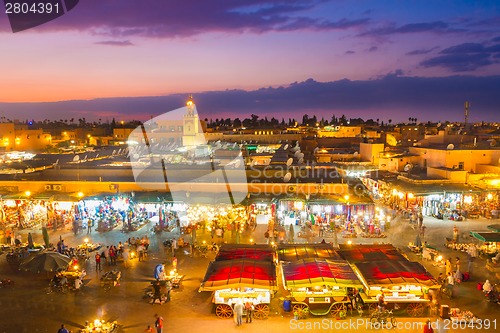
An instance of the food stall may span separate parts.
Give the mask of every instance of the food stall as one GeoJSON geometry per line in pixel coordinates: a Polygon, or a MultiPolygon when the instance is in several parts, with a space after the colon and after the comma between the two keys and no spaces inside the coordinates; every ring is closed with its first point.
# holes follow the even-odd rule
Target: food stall
{"type": "Polygon", "coordinates": [[[339,255],[334,249],[332,245],[327,243],[307,243],[305,244],[280,244],[278,247],[278,260],[281,262],[293,262],[304,259],[322,259],[339,260],[343,260],[339,255]]]}
{"type": "Polygon", "coordinates": [[[339,254],[352,265],[359,279],[364,287],[364,293],[360,293],[361,299],[371,313],[376,309],[379,296],[383,295],[387,304],[387,308],[392,310],[396,313],[405,313],[411,316],[420,316],[424,314],[425,307],[429,305],[430,300],[427,296],[429,289],[438,289],[439,285],[432,275],[419,263],[409,261],[406,256],[391,244],[377,244],[373,245],[340,245],[339,254]]]}
{"type": "Polygon", "coordinates": [[[274,262],[245,259],[235,260],[228,260],[212,261],[209,265],[205,276],[198,291],[209,291],[213,292],[213,302],[215,306],[215,312],[218,318],[226,319],[233,317],[233,306],[239,302],[252,302],[254,306],[254,317],[257,319],[264,319],[268,317],[269,313],[269,304],[271,299],[278,288],[276,278],[276,267],[274,262]]]}
{"type": "Polygon", "coordinates": [[[486,256],[491,257],[495,256],[500,250],[500,232],[477,232],[471,231],[469,234],[483,243],[482,245],[478,246],[478,250],[479,254],[486,256]]]}
{"type": "Polygon", "coordinates": [[[90,322],[86,322],[84,326],[85,327],[78,332],[82,333],[113,333],[118,331],[118,325],[116,321],[110,322],[103,320],[96,319],[96,320],[90,322]]]}
{"type": "Polygon", "coordinates": [[[272,247],[268,245],[258,244],[231,244],[223,243],[220,248],[215,258],[215,261],[234,260],[248,259],[261,261],[274,262],[276,258],[275,257],[275,251],[272,247]]]}
{"type": "Polygon", "coordinates": [[[354,295],[363,288],[363,286],[349,264],[345,261],[314,258],[304,259],[293,262],[286,262],[282,263],[282,278],[285,289],[289,291],[292,299],[292,308],[294,312],[303,312],[306,308],[309,313],[316,315],[324,315],[329,313],[335,317],[343,317],[339,314],[346,311],[348,306],[352,304],[354,295]]]}
{"type": "Polygon", "coordinates": [[[426,295],[429,289],[434,288],[439,288],[438,282],[434,278],[420,263],[405,261],[388,261],[380,261],[360,262],[355,264],[355,270],[364,286],[365,293],[360,294],[363,301],[369,308],[370,312],[374,311],[377,305],[379,296],[383,295],[389,309],[405,311],[409,315],[413,317],[424,315],[424,310],[430,301],[426,295]]]}

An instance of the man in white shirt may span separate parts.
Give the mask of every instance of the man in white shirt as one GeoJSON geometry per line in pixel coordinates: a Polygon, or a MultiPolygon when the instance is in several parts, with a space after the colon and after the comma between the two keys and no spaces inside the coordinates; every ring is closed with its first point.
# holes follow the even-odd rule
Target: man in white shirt
{"type": "Polygon", "coordinates": [[[451,272],[449,272],[447,277],[446,278],[447,285],[446,287],[450,292],[450,297],[454,296],[453,295],[453,289],[455,282],[453,275],[451,272]]]}
{"type": "Polygon", "coordinates": [[[76,290],[80,290],[81,287],[83,283],[82,282],[80,279],[81,278],[77,278],[76,280],[75,278],[75,284],[74,286],[76,290]]]}

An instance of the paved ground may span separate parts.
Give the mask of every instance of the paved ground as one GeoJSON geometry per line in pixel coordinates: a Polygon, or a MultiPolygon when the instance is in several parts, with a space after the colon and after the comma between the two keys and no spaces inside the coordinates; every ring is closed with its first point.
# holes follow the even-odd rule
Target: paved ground
{"type": "MultiPolygon", "coordinates": [[[[169,262],[169,257],[161,243],[169,234],[156,235],[145,229],[126,235],[118,230],[105,233],[92,233],[90,240],[104,244],[115,244],[132,236],[141,236],[147,233],[151,240],[151,253],[146,262],[135,262],[128,268],[117,266],[123,273],[122,284],[106,292],[98,284],[99,276],[92,261],[87,264],[88,274],[83,291],[77,293],[57,294],[47,294],[45,290],[49,279],[45,274],[36,275],[20,272],[6,263],[5,255],[0,256],[0,278],[9,277],[17,282],[12,289],[0,289],[0,332],[14,333],[29,332],[56,332],[61,323],[65,323],[71,330],[76,331],[87,320],[98,318],[117,320],[122,326],[122,332],[142,332],[146,326],[154,321],[153,315],[159,312],[166,320],[166,332],[181,332],[186,329],[195,332],[225,332],[231,330],[250,332],[274,331],[279,332],[303,331],[307,332],[338,331],[348,332],[355,331],[365,332],[382,331],[368,326],[361,318],[353,317],[345,321],[337,321],[329,317],[312,318],[298,322],[293,321],[291,313],[283,312],[279,297],[283,291],[271,302],[271,318],[236,327],[231,320],[220,320],[212,313],[211,294],[197,291],[209,261],[213,258],[193,258],[183,251],[177,253],[179,273],[187,275],[182,287],[172,293],[172,301],[163,305],[151,305],[143,298],[144,290],[152,279],[153,269],[157,263],[169,262]]],[[[451,306],[471,310],[479,317],[492,320],[490,328],[484,331],[499,331],[493,324],[500,324],[499,305],[488,303],[475,287],[477,282],[492,277],[484,268],[484,260],[477,260],[474,265],[472,281],[461,284],[457,289],[458,299],[444,302],[451,306]]],[[[461,257],[463,265],[467,264],[465,254],[444,248],[445,237],[451,237],[454,222],[426,218],[424,223],[427,227],[425,240],[442,251],[445,256],[461,257]]],[[[359,238],[351,239],[356,243],[389,242],[408,252],[407,244],[416,238],[407,221],[397,220],[392,223],[386,239],[371,239],[359,238]]],[[[391,332],[421,332],[424,319],[399,318],[400,326],[391,332]]],[[[495,222],[490,220],[471,220],[456,223],[466,238],[469,230],[487,230],[486,226],[495,222]]],[[[81,243],[87,234],[75,235],[67,231],[50,232],[51,240],[56,241],[61,236],[67,244],[74,246],[81,243]]],[[[253,234],[242,237],[241,242],[248,242],[250,238],[257,242],[264,242],[265,226],[259,226],[253,234]]],[[[426,262],[422,263],[434,274],[445,270],[426,262]]],[[[479,330],[478,328],[456,328],[450,332],[471,332],[479,330]]],[[[210,234],[199,232],[198,240],[210,240],[210,234]]],[[[32,231],[35,241],[41,241],[40,231],[32,231]]],[[[408,253],[411,260],[421,260],[412,254],[408,253]]],[[[226,235],[226,241],[232,241],[229,231],[226,235]]],[[[295,241],[302,242],[306,240],[295,237],[295,241]]],[[[347,241],[339,237],[339,243],[347,241]]]]}

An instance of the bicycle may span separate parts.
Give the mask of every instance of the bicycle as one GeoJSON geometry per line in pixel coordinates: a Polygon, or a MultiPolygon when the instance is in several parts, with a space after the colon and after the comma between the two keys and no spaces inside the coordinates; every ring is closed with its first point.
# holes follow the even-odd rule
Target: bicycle
{"type": "Polygon", "coordinates": [[[392,311],[393,310],[377,310],[370,315],[370,323],[372,327],[379,328],[386,328],[391,329],[396,327],[397,323],[392,311]]]}

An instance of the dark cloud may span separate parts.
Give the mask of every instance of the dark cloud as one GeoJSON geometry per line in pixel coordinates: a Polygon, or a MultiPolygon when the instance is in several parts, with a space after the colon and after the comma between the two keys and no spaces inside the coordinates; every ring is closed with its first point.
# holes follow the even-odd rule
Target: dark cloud
{"type": "Polygon", "coordinates": [[[442,50],[438,56],[423,61],[419,64],[424,67],[441,67],[446,68],[454,72],[460,72],[473,71],[479,68],[487,66],[496,63],[498,58],[497,56],[500,52],[500,44],[491,45],[487,45],[479,43],[463,43],[458,45],[452,46],[442,50]]]}
{"type": "Polygon", "coordinates": [[[430,53],[438,48],[439,47],[432,47],[434,48],[424,49],[419,49],[411,51],[406,53],[406,55],[422,55],[430,53]]]}
{"type": "Polygon", "coordinates": [[[437,22],[423,23],[417,23],[407,24],[400,27],[395,30],[396,33],[415,33],[432,31],[433,32],[437,32],[435,31],[441,32],[446,31],[447,28],[448,30],[448,24],[444,22],[440,21],[435,21],[437,22]]]}
{"type": "Polygon", "coordinates": [[[379,36],[395,34],[421,33],[424,32],[439,33],[456,32],[458,29],[453,29],[449,27],[448,23],[441,21],[436,21],[434,22],[424,22],[407,24],[399,26],[394,23],[389,23],[384,26],[366,31],[360,34],[360,36],[379,36]]]}
{"type": "Polygon", "coordinates": [[[374,52],[378,50],[378,47],[377,46],[373,46],[368,49],[366,50],[369,52],[374,52]]]}
{"type": "Polygon", "coordinates": [[[454,54],[438,56],[430,59],[425,60],[421,62],[421,66],[426,67],[443,67],[448,69],[454,72],[460,72],[473,71],[479,68],[490,65],[494,63],[490,58],[490,55],[485,53],[477,53],[475,54],[454,54]]]}
{"type": "Polygon", "coordinates": [[[455,54],[474,53],[480,53],[484,52],[484,47],[482,44],[474,43],[465,43],[461,44],[444,49],[440,52],[443,54],[455,54]]]}
{"type": "Polygon", "coordinates": [[[248,0],[214,1],[185,0],[181,2],[173,0],[151,1],[125,0],[116,1],[102,0],[87,0],[79,2],[76,8],[60,18],[36,28],[37,31],[77,30],[117,38],[126,38],[132,36],[140,36],[164,38],[184,37],[211,32],[230,32],[237,33],[248,32],[261,33],[270,31],[313,30],[324,30],[347,29],[366,24],[370,19],[349,19],[345,18],[329,19],[332,15],[325,13],[325,18],[318,18],[309,16],[309,11],[317,9],[323,1],[319,0],[248,0]]]}
{"type": "Polygon", "coordinates": [[[351,54],[355,54],[355,51],[351,50],[349,50],[344,53],[350,55],[351,54]]]}
{"type": "MultiPolygon", "coordinates": [[[[479,77],[467,76],[453,76],[438,78],[404,77],[402,71],[398,70],[383,77],[371,80],[353,81],[347,79],[331,82],[318,82],[312,79],[276,88],[270,87],[251,91],[237,90],[216,91],[193,94],[201,117],[247,117],[254,113],[262,116],[266,115],[278,117],[298,117],[304,113],[327,117],[344,114],[348,117],[379,118],[390,118],[394,120],[405,120],[410,115],[416,115],[423,120],[461,120],[463,113],[463,101],[470,100],[474,106],[470,116],[472,121],[498,121],[498,115],[500,76],[479,77]]],[[[176,94],[167,96],[126,98],[107,98],[84,101],[69,101],[50,103],[0,103],[0,109],[10,111],[4,115],[8,118],[32,118],[36,113],[44,118],[55,119],[63,118],[70,114],[74,117],[85,117],[90,120],[104,117],[131,118],[145,120],[169,110],[175,109],[183,105],[188,96],[176,94]]]]}
{"type": "Polygon", "coordinates": [[[96,44],[104,45],[117,46],[130,46],[135,45],[128,40],[122,41],[118,41],[108,40],[110,41],[105,41],[97,42],[96,44]]]}

